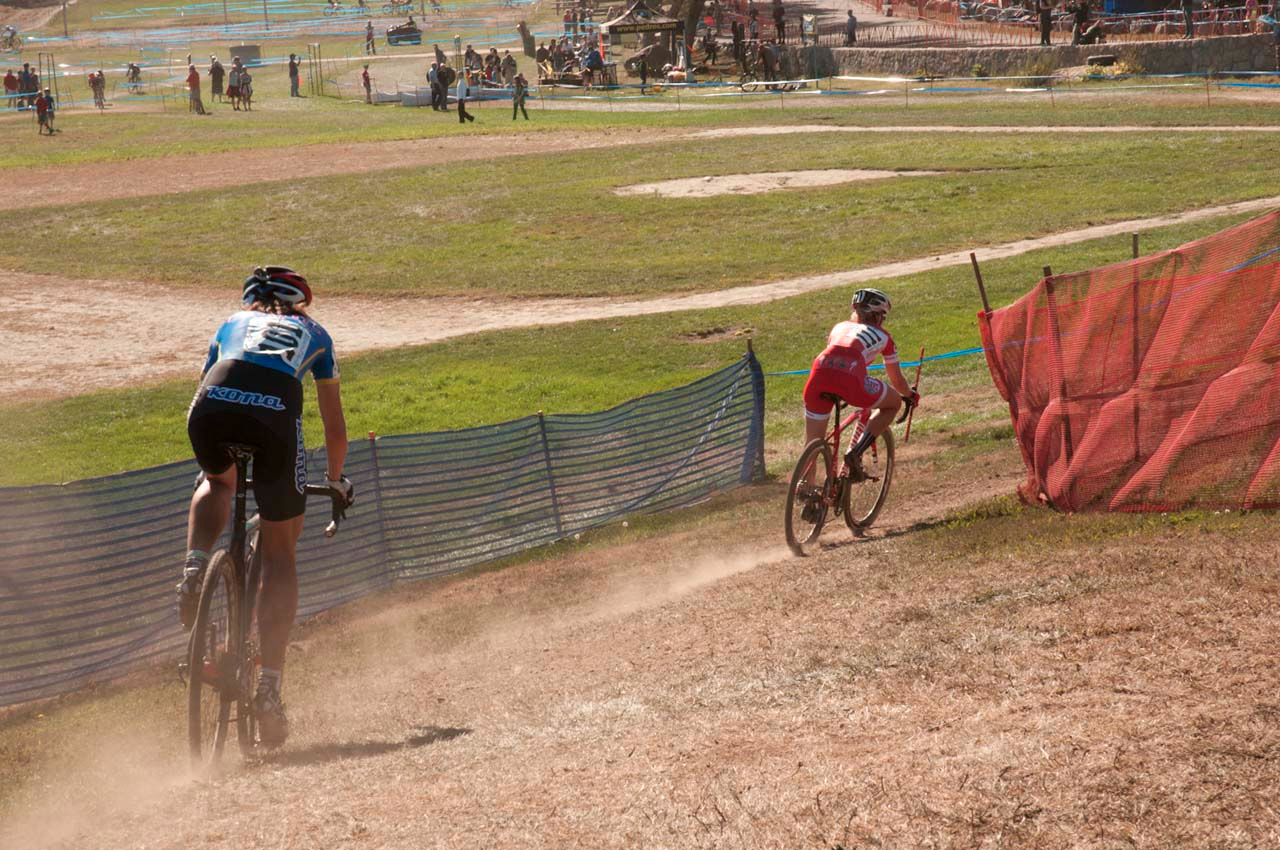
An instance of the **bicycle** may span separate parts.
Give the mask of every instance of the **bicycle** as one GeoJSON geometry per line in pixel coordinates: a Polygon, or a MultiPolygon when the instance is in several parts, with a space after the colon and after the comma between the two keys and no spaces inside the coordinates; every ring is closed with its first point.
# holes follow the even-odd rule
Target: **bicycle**
{"type": "MultiPolygon", "coordinates": [[[[217,551],[206,568],[185,661],[180,666],[180,677],[185,678],[188,698],[188,741],[193,768],[204,773],[217,768],[234,719],[241,754],[249,758],[258,744],[258,732],[252,704],[260,663],[255,610],[262,569],[258,515],[246,519],[249,463],[256,448],[236,443],[223,444],[236,464],[236,488],[230,548],[217,551]]],[[[324,531],[325,538],[334,536],[348,506],[340,493],[327,486],[305,485],[307,496],[328,496],[332,501],[331,521],[324,531]]]]}
{"type": "Polygon", "coordinates": [[[17,52],[21,52],[23,44],[23,38],[16,34],[5,34],[0,37],[0,50],[17,52]]]}
{"type": "MultiPolygon", "coordinates": [[[[812,440],[802,451],[791,478],[786,501],[785,533],[788,546],[797,556],[806,556],[814,550],[829,513],[834,509],[837,516],[843,516],[846,524],[856,537],[862,537],[878,516],[888,496],[894,469],[894,436],[889,428],[864,451],[861,459],[862,475],[855,480],[840,450],[844,431],[851,430],[850,447],[860,438],[872,412],[872,408],[856,408],[845,418],[842,412],[849,405],[835,395],[823,394],[835,404],[835,424],[825,438],[812,440]]],[[[908,401],[897,421],[901,423],[910,413],[912,406],[908,401]]]]}

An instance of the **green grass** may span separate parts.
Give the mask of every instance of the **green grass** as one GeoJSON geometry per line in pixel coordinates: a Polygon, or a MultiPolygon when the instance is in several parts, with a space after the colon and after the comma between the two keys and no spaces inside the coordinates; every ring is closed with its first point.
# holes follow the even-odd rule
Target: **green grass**
{"type": "MultiPolygon", "coordinates": [[[[182,107],[163,114],[158,105],[143,113],[72,111],[59,116],[61,135],[34,146],[29,115],[0,116],[0,169],[83,162],[109,162],[165,156],[313,144],[436,137],[461,132],[455,122],[421,109],[364,106],[323,98],[289,100],[281,71],[274,69],[280,79],[254,77],[262,95],[252,117],[237,115],[224,106],[210,119],[194,120],[182,107]]],[[[1277,117],[1251,103],[1217,102],[1209,108],[1193,96],[1152,96],[1139,99],[1103,96],[1065,101],[1055,106],[1043,101],[984,102],[931,100],[906,106],[893,100],[839,104],[779,106],[771,99],[759,108],[712,107],[659,112],[590,112],[551,109],[538,111],[531,122],[480,122],[464,132],[477,137],[497,133],[624,128],[699,128],[736,125],[813,124],[872,126],[946,125],[967,126],[1101,126],[1121,124],[1160,126],[1204,125],[1273,126],[1277,117]]],[[[72,79],[81,100],[87,97],[80,71],[72,79]]],[[[1199,135],[1184,139],[1186,147],[1196,148],[1204,137],[1199,135]]],[[[762,140],[760,146],[783,147],[779,140],[762,140]]],[[[859,136],[844,140],[851,147],[862,144],[859,136]]],[[[1254,142],[1232,135],[1241,148],[1254,142]]],[[[901,148],[911,148],[910,140],[900,139],[901,148]]]]}
{"type": "MultiPolygon", "coordinates": [[[[824,342],[827,329],[846,314],[848,291],[843,288],[760,305],[475,335],[438,344],[345,358],[343,369],[349,432],[389,434],[452,429],[504,421],[534,412],[565,413],[603,409],[642,394],[680,385],[742,356],[745,338],[731,334],[698,335],[714,328],[748,329],[766,371],[804,370],[824,342]]],[[[49,483],[120,471],[189,457],[183,419],[194,386],[188,381],[96,393],[55,402],[11,404],[0,407],[0,485],[49,483]]],[[[991,387],[983,358],[974,356],[928,364],[922,386],[927,400],[914,424],[921,434],[955,435],[952,460],[976,454],[1007,438],[1007,413],[991,387]]],[[[977,345],[975,290],[968,269],[954,268],[883,283],[896,300],[890,329],[904,352],[915,352],[922,343],[936,353],[977,345]]],[[[985,264],[984,274],[993,303],[1008,303],[1034,282],[1046,262],[1063,272],[1121,260],[1128,250],[1127,239],[1086,243],[985,264]]],[[[770,470],[788,468],[800,437],[799,399],[803,377],[767,378],[766,428],[770,470]]],[[[1171,247],[1230,223],[1223,219],[1145,233],[1142,244],[1148,252],[1171,247]]],[[[319,423],[311,404],[304,425],[311,445],[319,441],[319,423]]]]}
{"type": "Polygon", "coordinates": [[[1264,195],[1280,176],[1280,138],[1200,138],[1088,135],[1063,140],[1047,134],[1009,137],[880,134],[851,141],[837,134],[804,134],[775,146],[750,137],[618,147],[562,154],[290,181],[265,190],[261,185],[25,211],[22,217],[0,221],[0,267],[76,277],[108,277],[222,287],[264,256],[286,257],[327,292],[507,297],[635,295],[702,291],[839,270],[1264,195]],[[614,187],[666,178],[815,167],[943,170],[949,173],[756,195],[674,200],[647,196],[615,197],[614,187]],[[236,240],[206,238],[212,227],[238,219],[246,222],[236,240]]]}

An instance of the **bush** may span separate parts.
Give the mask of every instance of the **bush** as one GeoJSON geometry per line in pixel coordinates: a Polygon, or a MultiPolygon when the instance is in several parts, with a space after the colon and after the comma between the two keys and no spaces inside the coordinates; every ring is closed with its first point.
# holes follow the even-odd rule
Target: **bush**
{"type": "Polygon", "coordinates": [[[979,63],[972,66],[972,76],[976,78],[986,78],[990,76],[984,65],[979,63]]]}

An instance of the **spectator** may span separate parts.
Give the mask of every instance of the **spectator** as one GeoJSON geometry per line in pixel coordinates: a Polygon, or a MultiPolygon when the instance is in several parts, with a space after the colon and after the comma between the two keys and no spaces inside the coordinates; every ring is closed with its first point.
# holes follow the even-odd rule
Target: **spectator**
{"type": "Polygon", "coordinates": [[[563,16],[563,32],[566,37],[571,35],[574,17],[574,13],[572,9],[568,9],[563,16]]]}
{"type": "Polygon", "coordinates": [[[772,15],[774,20],[776,33],[776,40],[778,44],[785,44],[786,40],[785,25],[785,13],[782,0],[774,0],[772,11],[772,15]]]}
{"type": "Polygon", "coordinates": [[[848,12],[845,24],[845,46],[853,46],[857,40],[857,20],[851,8],[848,12]]]}
{"type": "Polygon", "coordinates": [[[362,85],[366,94],[366,104],[372,104],[371,89],[371,78],[369,72],[369,65],[364,63],[361,77],[362,85]]]}
{"type": "Polygon", "coordinates": [[[301,97],[299,89],[300,77],[299,63],[295,54],[291,53],[289,57],[288,72],[290,83],[290,97],[301,97]]]}
{"type": "Polygon", "coordinates": [[[226,95],[231,102],[235,111],[240,111],[240,107],[241,97],[240,90],[243,68],[239,57],[233,57],[233,62],[227,78],[227,82],[226,95]]]}
{"type": "Polygon", "coordinates": [[[504,85],[511,85],[517,75],[517,62],[508,49],[506,50],[502,59],[500,68],[504,85]]]}
{"type": "Polygon", "coordinates": [[[752,9],[750,13],[748,26],[749,40],[754,43],[759,42],[759,24],[757,11],[752,9]]]}
{"type": "Polygon", "coordinates": [[[1194,22],[1195,0],[1181,0],[1181,8],[1184,20],[1185,29],[1183,39],[1194,39],[1194,22]]]}
{"type": "Polygon", "coordinates": [[[736,20],[732,20],[731,25],[732,53],[735,62],[741,64],[742,60],[742,48],[743,34],[742,25],[736,20]]]}
{"type": "Polygon", "coordinates": [[[458,74],[456,91],[457,111],[460,124],[474,121],[474,117],[467,112],[464,104],[468,94],[468,83],[471,72],[465,69],[458,74]]]}
{"type": "Polygon", "coordinates": [[[253,95],[252,77],[247,67],[242,67],[241,73],[240,94],[240,99],[243,106],[246,111],[251,111],[251,104],[253,95]]]}
{"type": "Polygon", "coordinates": [[[474,49],[472,45],[468,44],[463,56],[464,62],[464,69],[468,71],[477,70],[481,67],[481,60],[478,53],[474,49]]]}
{"type": "Polygon", "coordinates": [[[441,90],[438,67],[438,63],[433,62],[430,66],[427,76],[431,92],[431,107],[433,111],[440,111],[441,90]]]}
{"type": "Polygon", "coordinates": [[[376,55],[376,48],[374,32],[371,20],[366,26],[365,39],[365,53],[368,55],[376,55]]]}
{"type": "Polygon", "coordinates": [[[200,78],[197,70],[193,64],[188,65],[188,74],[186,79],[189,89],[189,110],[198,115],[203,115],[207,114],[202,103],[200,89],[200,78]]]}
{"type": "Polygon", "coordinates": [[[513,80],[513,121],[517,120],[517,111],[522,112],[526,121],[529,119],[525,105],[528,91],[528,82],[523,74],[517,73],[513,80]]]}
{"type": "Polygon", "coordinates": [[[91,81],[91,88],[94,98],[95,106],[100,109],[106,109],[105,94],[105,72],[100,68],[96,73],[90,75],[91,81]]]}
{"type": "MultiPolygon", "coordinates": [[[[1088,27],[1089,19],[1089,7],[1088,0],[1077,0],[1071,9],[1073,16],[1072,45],[1079,45],[1088,27]]],[[[1181,0],[1184,4],[1188,4],[1193,0],[1181,0]]]]}
{"type": "Polygon", "coordinates": [[[18,82],[19,86],[18,90],[20,97],[15,105],[20,106],[29,105],[33,98],[34,86],[33,76],[30,67],[29,63],[23,63],[22,69],[18,76],[18,82]]]}
{"type": "Polygon", "coordinates": [[[5,104],[6,107],[16,106],[17,96],[19,89],[19,82],[18,77],[11,67],[7,72],[4,79],[4,86],[6,99],[5,104]]]}
{"type": "Polygon", "coordinates": [[[42,93],[38,94],[35,99],[34,104],[36,110],[38,123],[38,132],[53,135],[54,101],[49,88],[45,88],[42,93]]]}
{"type": "Polygon", "coordinates": [[[704,35],[702,47],[704,52],[704,58],[707,63],[713,65],[717,63],[718,51],[718,44],[715,32],[708,29],[704,35]]]}
{"type": "Polygon", "coordinates": [[[540,65],[542,65],[550,60],[550,52],[545,41],[537,48],[535,55],[535,61],[540,65]]]}
{"type": "Polygon", "coordinates": [[[438,69],[438,73],[441,89],[441,112],[448,112],[447,97],[448,99],[448,92],[456,77],[456,73],[448,64],[441,64],[438,69]]]}
{"type": "Polygon", "coordinates": [[[215,100],[219,102],[223,102],[223,86],[226,73],[225,69],[216,55],[211,55],[211,64],[209,70],[209,75],[211,83],[211,103],[215,100]]]}
{"type": "Polygon", "coordinates": [[[1040,36],[1040,46],[1051,46],[1052,15],[1053,5],[1052,0],[1037,0],[1037,7],[1040,36]]]}
{"type": "Polygon", "coordinates": [[[37,71],[30,71],[30,84],[28,102],[28,106],[34,106],[35,102],[41,91],[40,77],[37,71]]]}
{"type": "Polygon", "coordinates": [[[646,58],[642,55],[637,64],[637,68],[640,79],[640,93],[644,96],[647,85],[648,73],[648,67],[646,58]]]}

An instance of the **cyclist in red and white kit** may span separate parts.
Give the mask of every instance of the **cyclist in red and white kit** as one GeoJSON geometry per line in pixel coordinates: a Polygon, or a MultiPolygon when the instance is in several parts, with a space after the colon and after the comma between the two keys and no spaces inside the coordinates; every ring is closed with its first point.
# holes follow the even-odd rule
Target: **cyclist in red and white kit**
{"type": "Polygon", "coordinates": [[[918,403],[919,395],[911,389],[901,369],[894,340],[881,326],[892,304],[884,292],[874,289],[859,289],[851,300],[852,317],[834,326],[829,334],[827,346],[814,360],[803,394],[805,407],[806,443],[825,436],[829,415],[835,403],[823,395],[833,395],[856,407],[873,409],[865,432],[845,456],[855,480],[861,473],[861,454],[890,426],[905,400],[912,405],[918,403]],[[878,358],[882,356],[889,383],[869,376],[866,369],[878,358]]]}

